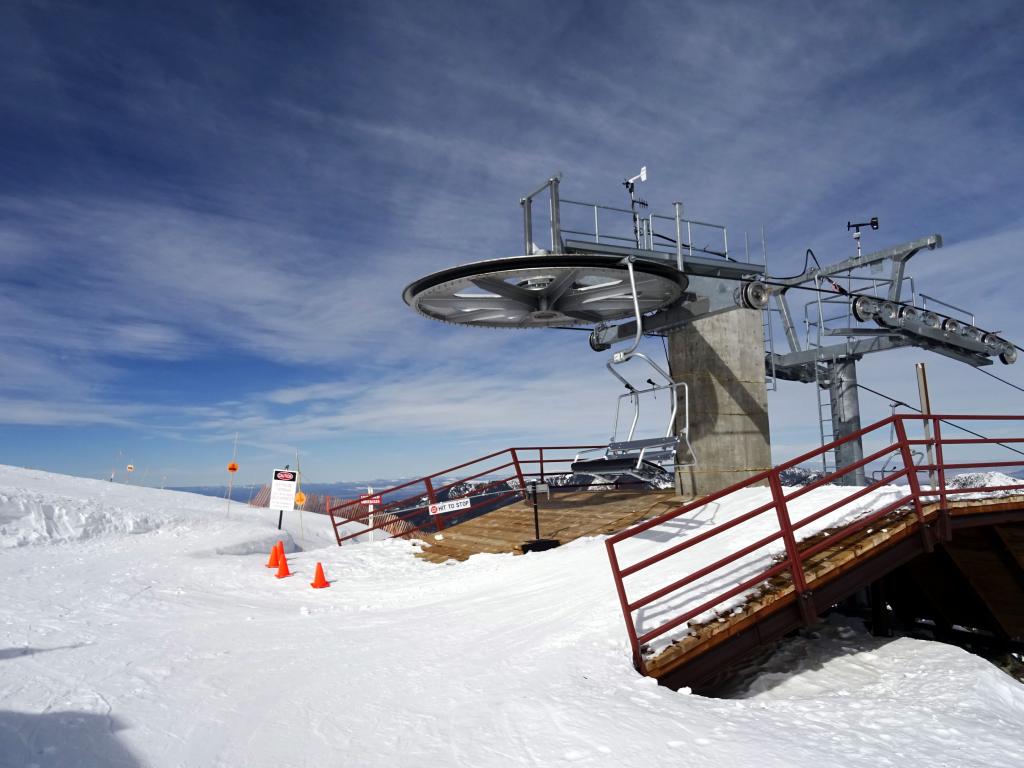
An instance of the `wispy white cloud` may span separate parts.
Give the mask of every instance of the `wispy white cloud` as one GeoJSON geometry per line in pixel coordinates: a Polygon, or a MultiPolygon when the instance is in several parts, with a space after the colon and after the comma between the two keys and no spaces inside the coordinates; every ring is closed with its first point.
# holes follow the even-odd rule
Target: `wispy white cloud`
{"type": "MultiPolygon", "coordinates": [[[[808,2],[775,9],[742,3],[611,6],[576,3],[460,9],[349,4],[322,11],[302,48],[266,61],[267,41],[245,13],[217,10],[195,31],[190,21],[145,28],[144,44],[108,40],[110,25],[130,23],[102,9],[67,9],[84,34],[51,39],[39,13],[8,12],[0,39],[12,43],[0,103],[40,146],[20,145],[4,161],[10,183],[0,182],[0,367],[0,392],[18,424],[108,425],[211,442],[237,430],[252,444],[279,446],[293,441],[440,434],[459,440],[537,435],[604,435],[615,391],[581,334],[497,332],[442,326],[411,314],[399,297],[405,283],[443,266],[516,253],[521,240],[518,198],[553,172],[564,171],[566,197],[621,203],[620,178],[646,162],[652,173],[643,193],[660,209],[681,198],[692,216],[754,230],[765,223],[775,272],[796,271],[809,245],[828,261],[853,249],[843,225],[859,211],[883,218],[878,247],[936,231],[964,243],[914,260],[922,284],[938,286],[1011,335],[1019,331],[1012,294],[1000,277],[1015,270],[1017,231],[1021,197],[1016,180],[1024,169],[1014,73],[1021,59],[1011,3],[934,10],[862,2],[830,9],[808,2]],[[124,388],[133,375],[162,385],[147,364],[197,383],[175,394],[202,407],[175,408],[142,386],[135,404],[124,405],[124,388]],[[266,382],[249,378],[239,395],[219,361],[238,357],[266,363],[266,382]],[[149,35],[176,50],[174,65],[155,54],[149,35]]],[[[806,387],[774,397],[780,445],[799,418],[814,426],[806,387]]],[[[898,365],[864,361],[865,377],[903,392],[898,365]]],[[[942,377],[966,387],[976,373],[949,365],[942,377]]]]}

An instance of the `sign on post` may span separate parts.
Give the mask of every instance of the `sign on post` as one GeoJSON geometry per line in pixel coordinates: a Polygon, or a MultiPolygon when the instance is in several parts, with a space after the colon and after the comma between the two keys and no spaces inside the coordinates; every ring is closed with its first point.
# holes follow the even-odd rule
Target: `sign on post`
{"type": "Polygon", "coordinates": [[[297,482],[297,472],[287,469],[275,469],[273,476],[269,504],[270,509],[277,509],[281,511],[294,511],[297,482]]]}
{"type": "Polygon", "coordinates": [[[360,499],[359,502],[362,505],[378,505],[382,503],[381,496],[377,495],[373,496],[366,496],[360,499]]]}
{"type": "Polygon", "coordinates": [[[471,507],[471,500],[467,498],[450,501],[430,504],[428,510],[430,515],[444,514],[450,512],[471,507]]]}

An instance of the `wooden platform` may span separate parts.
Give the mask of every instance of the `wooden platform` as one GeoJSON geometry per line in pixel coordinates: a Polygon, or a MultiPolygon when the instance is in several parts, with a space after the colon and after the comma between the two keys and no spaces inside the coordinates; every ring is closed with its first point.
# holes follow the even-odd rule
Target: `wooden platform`
{"type": "MultiPolygon", "coordinates": [[[[591,491],[553,492],[550,500],[542,493],[538,501],[541,538],[556,539],[563,543],[582,537],[616,532],[636,522],[672,510],[685,502],[671,491],[638,491],[610,490],[606,491],[591,491]]],[[[451,559],[462,560],[479,553],[521,553],[521,544],[535,538],[532,503],[520,502],[442,531],[443,539],[436,541],[432,533],[422,535],[428,546],[417,556],[438,563],[451,559]]]]}
{"type": "MultiPolygon", "coordinates": [[[[788,570],[770,580],[741,607],[690,629],[690,634],[645,661],[646,673],[673,687],[691,684],[707,677],[711,670],[730,659],[799,626],[803,618],[788,570]],[[724,649],[733,639],[739,641],[733,650],[724,649]]],[[[870,528],[852,535],[805,561],[805,574],[811,604],[803,607],[819,615],[835,602],[879,577],[889,569],[910,560],[926,550],[918,521],[911,511],[901,508],[870,528]]],[[[954,529],[973,534],[980,526],[992,526],[1001,518],[1008,522],[1024,518],[1024,496],[950,503],[950,517],[954,529]]],[[[947,546],[951,554],[971,569],[964,574],[977,581],[989,603],[996,603],[992,595],[1008,594],[1015,598],[1022,593],[1009,589],[1009,574],[979,576],[992,570],[994,557],[978,554],[977,536],[956,534],[947,546]]],[[[996,527],[997,534],[1007,543],[1007,549],[1024,564],[1023,537],[1018,528],[996,527]]],[[[1014,599],[1000,599],[998,605],[992,605],[1000,617],[1010,616],[1019,621],[1020,607],[1013,609],[1014,599]]],[[[936,504],[925,507],[925,524],[934,532],[938,512],[936,504]]],[[[800,543],[805,547],[822,538],[823,534],[800,543]]]]}

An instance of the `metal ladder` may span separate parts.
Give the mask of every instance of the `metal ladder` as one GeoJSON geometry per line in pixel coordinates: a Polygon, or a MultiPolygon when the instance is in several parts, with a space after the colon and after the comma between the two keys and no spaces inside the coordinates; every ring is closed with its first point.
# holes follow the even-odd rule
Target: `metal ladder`
{"type": "MultiPolygon", "coordinates": [[[[827,365],[821,362],[816,362],[814,367],[815,373],[815,386],[817,398],[819,433],[821,447],[835,440],[833,425],[831,396],[829,391],[828,370],[827,365]]],[[[822,451],[821,457],[822,463],[822,470],[826,475],[835,472],[837,467],[835,450],[822,451]]]]}

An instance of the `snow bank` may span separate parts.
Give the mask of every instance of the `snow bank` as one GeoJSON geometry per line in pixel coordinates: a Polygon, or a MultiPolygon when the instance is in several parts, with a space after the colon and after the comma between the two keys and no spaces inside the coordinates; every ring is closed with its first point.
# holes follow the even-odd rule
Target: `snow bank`
{"type": "Polygon", "coordinates": [[[267,551],[278,538],[284,540],[287,551],[336,543],[328,517],[306,512],[285,513],[283,531],[276,531],[277,511],[253,508],[234,502],[229,507],[226,500],[184,492],[162,490],[12,467],[0,466],[0,549],[30,545],[59,544],[129,534],[183,531],[198,527],[212,527],[211,536],[217,543],[210,548],[216,553],[241,555],[267,551]]]}
{"type": "MultiPolygon", "coordinates": [[[[998,471],[978,472],[963,473],[946,479],[947,488],[956,489],[1012,486],[1017,485],[1024,485],[1024,480],[998,471]]],[[[1016,489],[960,494],[949,497],[951,502],[959,500],[974,500],[986,498],[1001,498],[1024,495],[1024,489],[1016,489]]]]}
{"type": "Polygon", "coordinates": [[[0,467],[0,547],[13,547],[31,544],[61,543],[113,534],[133,534],[150,532],[169,524],[180,525],[200,511],[212,512],[216,500],[172,492],[164,492],[89,479],[70,478],[49,473],[0,467]],[[179,500],[177,505],[167,503],[169,498],[179,500]]]}

